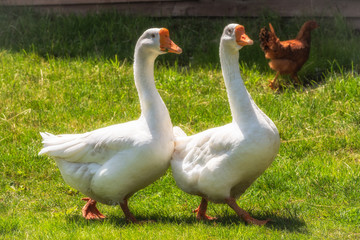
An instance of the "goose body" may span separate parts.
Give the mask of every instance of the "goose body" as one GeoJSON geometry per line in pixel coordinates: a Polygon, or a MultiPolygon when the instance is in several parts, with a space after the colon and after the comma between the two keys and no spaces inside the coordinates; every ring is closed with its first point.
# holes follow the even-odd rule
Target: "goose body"
{"type": "MultiPolygon", "coordinates": [[[[113,125],[82,134],[54,135],[47,133],[42,133],[44,148],[41,153],[46,153],[55,159],[63,178],[67,184],[93,199],[99,202],[111,205],[120,204],[127,197],[150,184],[163,175],[169,166],[169,160],[173,151],[173,140],[171,134],[164,134],[157,139],[154,139],[144,118],[142,116],[140,119],[122,124],[113,125]]],[[[168,126],[164,128],[164,133],[168,133],[168,129],[172,127],[169,121],[168,126]]]]}
{"type": "Polygon", "coordinates": [[[82,134],[71,134],[55,135],[48,133],[42,133],[44,147],[39,154],[46,154],[54,158],[65,182],[90,198],[85,198],[88,202],[83,209],[83,216],[88,219],[105,217],[96,209],[96,201],[109,205],[120,204],[128,221],[137,222],[127,207],[127,199],[136,192],[150,184],[162,176],[169,166],[174,146],[171,120],[168,111],[155,86],[154,79],[154,62],[157,56],[166,52],[181,53],[181,49],[170,40],[168,30],[163,28],[159,29],[154,28],[146,30],[138,41],[135,48],[134,77],[139,96],[141,108],[141,115],[139,119],[125,123],[113,125],[82,134]]]}
{"type": "Polygon", "coordinates": [[[197,219],[213,219],[205,214],[208,201],[219,203],[226,203],[231,207],[247,222],[261,225],[267,222],[254,219],[237,205],[235,200],[265,171],[277,155],[280,144],[279,133],[274,123],[257,106],[246,89],[240,74],[238,63],[239,50],[243,46],[253,44],[246,34],[243,26],[236,24],[230,24],[225,28],[221,38],[220,47],[220,57],[221,65],[229,100],[233,121],[227,125],[210,129],[192,136],[187,136],[178,129],[174,131],[175,137],[175,149],[171,163],[173,175],[177,185],[184,191],[190,194],[198,195],[203,198],[197,212],[197,219]]]}

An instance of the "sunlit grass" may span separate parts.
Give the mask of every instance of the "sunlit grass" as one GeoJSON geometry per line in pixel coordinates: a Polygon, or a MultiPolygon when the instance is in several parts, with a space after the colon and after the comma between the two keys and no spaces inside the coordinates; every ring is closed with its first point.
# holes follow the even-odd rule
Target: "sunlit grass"
{"type": "MultiPolygon", "coordinates": [[[[247,226],[227,206],[209,204],[209,215],[219,217],[216,222],[197,222],[192,211],[199,203],[200,198],[185,194],[176,187],[170,171],[158,181],[133,196],[130,200],[130,208],[138,219],[156,221],[140,225],[127,224],[119,207],[99,204],[99,208],[108,218],[103,221],[86,221],[81,217],[82,195],[65,184],[53,160],[37,154],[41,148],[40,130],[55,133],[79,133],[139,118],[140,110],[132,72],[132,48],[139,34],[149,26],[167,24],[174,41],[184,49],[184,56],[159,56],[155,71],[156,85],[169,110],[174,125],[179,125],[189,134],[228,123],[231,119],[226,93],[217,57],[217,42],[223,26],[231,20],[224,19],[201,20],[175,19],[139,19],[134,22],[115,14],[80,17],[40,16],[28,11],[18,17],[17,12],[1,15],[0,25],[7,26],[4,21],[11,21],[8,27],[1,28],[0,48],[0,237],[7,239],[120,239],[311,239],[355,239],[360,237],[359,221],[360,209],[359,199],[360,171],[360,78],[358,72],[358,55],[343,56],[328,45],[329,51],[340,57],[332,59],[327,54],[322,60],[319,55],[324,54],[327,49],[322,50],[320,39],[329,36],[325,26],[315,32],[313,42],[317,47],[312,53],[309,64],[299,75],[314,81],[304,87],[294,87],[284,79],[285,89],[275,93],[267,87],[267,80],[273,77],[257,45],[246,47],[240,52],[240,65],[244,81],[255,102],[277,124],[282,141],[279,155],[271,166],[245,193],[237,202],[257,218],[272,218],[272,223],[265,227],[247,226]],[[101,37],[89,30],[89,23],[104,37],[110,32],[121,32],[112,43],[102,42],[101,37]],[[207,60],[205,50],[198,50],[207,45],[212,46],[207,60]],[[321,71],[321,79],[312,78],[313,71],[321,71]],[[210,30],[200,24],[207,22],[216,27],[210,30]],[[199,43],[191,34],[202,37],[199,43]],[[54,29],[54,25],[64,25],[62,29],[54,29]],[[12,37],[13,29],[20,32],[12,37]],[[33,23],[34,18],[39,21],[39,25],[33,23]],[[56,40],[62,33],[63,39],[56,40]]],[[[278,19],[274,25],[285,27],[278,35],[283,37],[287,30],[296,34],[299,20],[294,20],[295,26],[278,19]]],[[[251,33],[256,37],[255,24],[252,20],[243,20],[251,33]]],[[[354,35],[349,38],[349,46],[358,36],[354,35]]],[[[266,22],[270,19],[258,19],[255,23],[266,22]]],[[[328,42],[337,42],[329,37],[328,42]]]]}

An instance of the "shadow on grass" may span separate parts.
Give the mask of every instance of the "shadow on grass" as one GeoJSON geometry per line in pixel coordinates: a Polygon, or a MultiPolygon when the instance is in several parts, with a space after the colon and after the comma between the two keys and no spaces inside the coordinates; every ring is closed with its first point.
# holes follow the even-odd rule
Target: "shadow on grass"
{"type": "MultiPolygon", "coordinates": [[[[297,217],[291,216],[293,217],[287,217],[270,214],[268,215],[262,215],[250,214],[255,218],[261,220],[270,219],[270,220],[265,226],[265,227],[278,230],[292,232],[301,233],[305,234],[308,232],[307,229],[305,222],[301,219],[297,217]]],[[[239,225],[247,225],[246,223],[237,216],[235,215],[228,215],[223,217],[219,216],[218,215],[218,219],[214,222],[219,225],[230,225],[234,224],[239,225]]]]}
{"type": "MultiPolygon", "coordinates": [[[[181,223],[190,224],[194,224],[198,222],[195,217],[184,216],[178,217],[171,217],[156,215],[147,216],[143,215],[135,215],[136,219],[142,224],[163,223],[179,224],[181,223]]],[[[70,223],[76,222],[79,225],[88,225],[89,223],[97,225],[98,224],[103,224],[103,222],[106,222],[120,227],[124,227],[133,224],[128,222],[127,222],[124,216],[122,215],[118,216],[112,215],[107,215],[105,219],[101,220],[86,220],[80,215],[68,215],[70,216],[66,216],[66,221],[70,223]]],[[[211,224],[211,222],[205,222],[207,225],[207,223],[211,224]]]]}
{"type": "MultiPolygon", "coordinates": [[[[253,215],[254,218],[261,219],[271,219],[271,221],[265,225],[265,227],[278,230],[292,232],[307,234],[308,233],[306,225],[304,221],[297,217],[286,217],[271,214],[267,215],[253,215]]],[[[141,224],[180,224],[195,225],[199,223],[195,216],[165,216],[156,214],[148,216],[140,215],[135,216],[140,223],[141,224]]],[[[102,220],[86,220],[79,215],[71,215],[66,217],[67,222],[76,222],[80,226],[96,225],[100,224],[101,226],[105,222],[114,225],[118,227],[124,227],[129,226],[133,224],[126,221],[123,215],[119,216],[109,215],[106,219],[102,220]]],[[[201,221],[201,224],[212,226],[214,226],[247,225],[240,218],[235,215],[230,215],[226,214],[223,216],[216,216],[218,220],[210,221],[201,221]]]]}
{"type": "Polygon", "coordinates": [[[305,221],[297,217],[286,217],[273,215],[269,215],[268,218],[272,219],[271,220],[266,226],[266,227],[283,231],[295,232],[304,234],[308,233],[307,227],[305,221]]]}
{"type": "Polygon", "coordinates": [[[278,93],[282,93],[288,89],[293,89],[300,90],[304,88],[314,89],[319,87],[323,85],[324,84],[326,79],[325,74],[327,72],[324,68],[324,70],[310,73],[306,75],[303,75],[299,76],[299,78],[301,82],[300,84],[295,84],[293,79],[289,78],[291,77],[287,75],[280,75],[277,80],[280,86],[279,87],[276,91],[278,93]]]}
{"type": "Polygon", "coordinates": [[[325,75],[327,71],[324,69],[325,70],[313,72],[303,76],[302,78],[302,82],[305,87],[315,88],[325,83],[326,78],[325,75]]]}

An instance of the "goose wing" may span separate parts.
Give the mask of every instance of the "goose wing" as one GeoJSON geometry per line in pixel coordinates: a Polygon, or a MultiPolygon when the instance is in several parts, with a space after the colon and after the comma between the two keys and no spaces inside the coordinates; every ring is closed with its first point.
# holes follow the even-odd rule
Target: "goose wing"
{"type": "Polygon", "coordinates": [[[138,125],[138,120],[120,124],[114,125],[89,132],[81,134],[69,134],[55,135],[45,132],[40,133],[43,139],[42,143],[45,145],[38,155],[46,154],[52,157],[74,163],[97,163],[101,164],[105,162],[117,153],[134,147],[149,138],[149,133],[139,123],[138,125]]]}

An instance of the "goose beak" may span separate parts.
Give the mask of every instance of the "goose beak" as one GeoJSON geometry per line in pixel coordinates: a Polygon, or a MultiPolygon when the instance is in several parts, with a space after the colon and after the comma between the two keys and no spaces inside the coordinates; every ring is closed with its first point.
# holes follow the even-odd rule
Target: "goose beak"
{"type": "Polygon", "coordinates": [[[160,38],[160,50],[164,52],[168,52],[173,53],[180,54],[182,53],[182,49],[175,44],[170,38],[168,29],[164,28],[161,28],[159,32],[160,38]]]}
{"type": "Polygon", "coordinates": [[[252,40],[245,34],[245,30],[244,26],[240,25],[239,25],[235,27],[235,35],[237,44],[241,46],[251,45],[253,44],[253,40],[252,40]]]}

